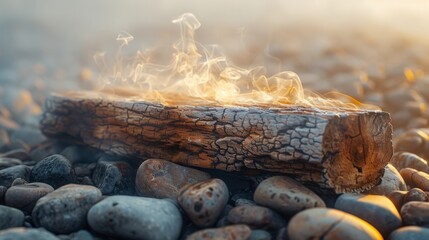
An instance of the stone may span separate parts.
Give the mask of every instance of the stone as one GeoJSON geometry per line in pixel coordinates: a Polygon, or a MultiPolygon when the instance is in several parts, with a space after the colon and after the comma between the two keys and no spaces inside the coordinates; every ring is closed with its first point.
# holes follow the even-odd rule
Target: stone
{"type": "Polygon", "coordinates": [[[398,171],[393,165],[389,164],[387,164],[385,168],[385,172],[382,178],[381,179],[381,183],[371,189],[364,192],[365,194],[386,195],[393,191],[399,190],[400,191],[407,190],[406,185],[404,180],[398,171]]]}
{"type": "Polygon", "coordinates": [[[56,233],[71,233],[86,227],[87,223],[86,218],[87,213],[94,204],[101,200],[102,195],[99,189],[95,187],[84,185],[69,184],[59,188],[39,199],[36,204],[32,212],[33,221],[35,225],[43,227],[49,231],[56,233]]]}
{"type": "Polygon", "coordinates": [[[404,197],[403,200],[403,204],[404,204],[411,201],[415,201],[428,202],[429,198],[427,194],[422,190],[418,188],[411,188],[404,197]]]}
{"type": "Polygon", "coordinates": [[[395,152],[408,152],[413,153],[425,159],[429,158],[428,140],[427,136],[429,132],[429,128],[420,128],[418,129],[411,129],[406,131],[395,138],[394,144],[394,148],[395,152]]]}
{"type": "Polygon", "coordinates": [[[423,202],[413,201],[404,204],[401,209],[401,214],[404,225],[428,226],[429,224],[429,202],[423,202]]]}
{"type": "MultiPolygon", "coordinates": [[[[85,230],[79,230],[79,231],[66,235],[58,235],[58,237],[62,240],[95,240],[91,233],[85,230]]],[[[97,240],[99,239],[98,237],[97,240]]]]}
{"type": "Polygon", "coordinates": [[[137,171],[135,186],[136,186],[136,192],[141,196],[159,198],[169,198],[176,199],[180,189],[186,185],[197,183],[209,179],[210,175],[208,173],[188,167],[182,166],[165,160],[157,159],[148,159],[141,164],[137,171]]]}
{"type": "Polygon", "coordinates": [[[249,238],[249,240],[271,240],[272,238],[271,234],[268,232],[264,230],[256,229],[257,230],[252,230],[251,235],[249,238]]]}
{"type": "Polygon", "coordinates": [[[234,240],[248,240],[250,237],[252,232],[250,228],[248,226],[244,225],[230,225],[232,226],[228,226],[219,228],[211,228],[198,231],[190,235],[185,239],[190,240],[207,240],[211,239],[234,240]]]}
{"type": "Polygon", "coordinates": [[[335,204],[335,208],[351,214],[356,216],[364,220],[376,228],[384,237],[388,237],[391,232],[398,228],[402,225],[401,217],[398,211],[395,206],[387,197],[378,195],[349,194],[342,194],[337,200],[335,204]]]}
{"type": "Polygon", "coordinates": [[[390,237],[389,235],[389,240],[422,240],[429,239],[429,228],[413,226],[405,226],[407,227],[402,227],[398,229],[391,233],[390,237]]]}
{"type": "Polygon", "coordinates": [[[259,205],[265,206],[275,210],[286,216],[290,216],[304,209],[316,207],[325,207],[326,205],[320,197],[310,190],[301,184],[290,178],[285,176],[274,176],[262,181],[257,187],[254,194],[254,201],[259,205]]]}
{"type": "Polygon", "coordinates": [[[135,171],[127,162],[121,161],[110,162],[104,161],[99,161],[96,166],[94,171],[92,175],[92,179],[96,187],[100,189],[102,193],[106,195],[111,194],[133,194],[135,188],[134,181],[135,171]]]}
{"type": "Polygon", "coordinates": [[[244,224],[254,229],[277,230],[281,228],[286,226],[286,221],[277,213],[270,209],[265,207],[248,205],[239,206],[234,208],[229,212],[228,217],[228,221],[233,224],[244,224]]]}
{"type": "Polygon", "coordinates": [[[20,185],[13,186],[8,189],[5,195],[5,201],[6,205],[19,209],[25,212],[31,213],[37,201],[42,197],[55,190],[50,185],[43,183],[39,183],[35,182],[33,183],[27,183],[20,185]]]}
{"type": "Polygon", "coordinates": [[[31,157],[25,150],[21,149],[16,149],[7,152],[0,155],[1,158],[13,158],[18,159],[24,162],[32,160],[31,159],[31,157]]]}
{"type": "Polygon", "coordinates": [[[70,162],[64,157],[58,154],[54,154],[44,159],[39,162],[32,168],[31,173],[30,182],[41,182],[46,183],[50,185],[56,189],[57,188],[76,181],[74,171],[70,162]]]}
{"type": "Polygon", "coordinates": [[[236,207],[246,205],[256,206],[256,203],[253,201],[248,199],[240,198],[236,200],[234,204],[235,204],[236,207]]]}
{"type": "Polygon", "coordinates": [[[0,205],[0,230],[3,230],[8,228],[17,227],[23,226],[24,220],[24,213],[21,211],[15,208],[0,205]]]}
{"type": "Polygon", "coordinates": [[[413,153],[405,152],[395,152],[390,161],[391,164],[399,171],[403,169],[404,168],[412,168],[419,171],[428,172],[429,168],[426,160],[413,153]]]}
{"type": "Polygon", "coordinates": [[[92,176],[93,173],[97,164],[95,163],[76,163],[72,165],[74,166],[73,167],[76,177],[79,177],[92,176]]]}
{"type": "Polygon", "coordinates": [[[226,185],[221,179],[209,179],[198,183],[195,183],[181,189],[178,196],[178,202],[179,204],[190,219],[196,226],[205,227],[213,226],[219,218],[229,199],[229,193],[226,185]]]}
{"type": "Polygon", "coordinates": [[[317,239],[322,238],[325,240],[345,239],[350,240],[382,240],[383,238],[381,234],[371,225],[363,220],[355,216],[339,210],[326,208],[312,208],[304,210],[293,216],[289,222],[287,229],[289,239],[298,240],[317,239]]]}
{"type": "Polygon", "coordinates": [[[0,171],[0,185],[7,187],[10,187],[15,179],[20,178],[24,179],[25,180],[29,180],[31,169],[30,167],[23,165],[16,165],[18,166],[14,166],[1,170],[0,171]]]}
{"type": "Polygon", "coordinates": [[[6,193],[7,189],[5,186],[0,186],[0,204],[3,204],[4,202],[4,197],[6,193]]]}
{"type": "Polygon", "coordinates": [[[10,228],[6,230],[0,231],[0,240],[29,240],[27,239],[36,240],[61,240],[51,233],[41,228],[38,229],[34,228],[16,227],[18,228],[10,228]]]}
{"type": "Polygon", "coordinates": [[[95,205],[88,211],[88,222],[92,229],[101,234],[116,238],[137,239],[149,239],[153,240],[164,239],[177,239],[181,231],[182,225],[182,218],[180,212],[173,202],[169,200],[130,196],[121,196],[117,195],[106,198],[95,205]]]}
{"type": "Polygon", "coordinates": [[[281,228],[278,232],[277,230],[276,238],[274,239],[279,240],[289,240],[288,232],[287,231],[287,227],[283,227],[285,228],[281,228]]]}
{"type": "Polygon", "coordinates": [[[0,158],[0,170],[10,167],[18,165],[21,165],[22,163],[22,161],[18,159],[12,158],[0,158]]]}
{"type": "Polygon", "coordinates": [[[398,211],[399,213],[402,207],[404,198],[408,192],[406,191],[394,191],[390,193],[387,196],[392,202],[395,206],[398,211]]]}
{"type": "Polygon", "coordinates": [[[429,174],[410,168],[405,168],[400,171],[400,173],[407,184],[410,187],[415,188],[413,187],[419,188],[424,191],[429,191],[429,174]]]}

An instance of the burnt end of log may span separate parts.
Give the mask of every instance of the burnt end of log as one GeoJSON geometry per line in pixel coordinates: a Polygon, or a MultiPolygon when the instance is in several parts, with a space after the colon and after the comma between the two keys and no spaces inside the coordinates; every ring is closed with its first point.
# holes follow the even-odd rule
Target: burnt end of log
{"type": "Polygon", "coordinates": [[[184,165],[229,171],[243,171],[250,169],[291,174],[299,181],[316,183],[323,188],[333,189],[337,192],[355,192],[371,188],[378,183],[384,172],[384,167],[392,157],[392,130],[390,116],[387,112],[358,110],[325,110],[294,106],[279,108],[199,106],[165,106],[157,103],[96,96],[92,94],[75,93],[47,97],[41,122],[41,130],[46,136],[91,146],[114,154],[136,159],[160,158],[184,165]]]}

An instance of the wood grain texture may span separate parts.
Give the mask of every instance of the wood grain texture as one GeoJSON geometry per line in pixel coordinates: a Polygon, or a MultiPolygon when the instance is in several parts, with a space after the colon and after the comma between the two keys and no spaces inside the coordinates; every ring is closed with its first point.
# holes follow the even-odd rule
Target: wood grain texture
{"type": "Polygon", "coordinates": [[[57,94],[47,98],[41,123],[41,130],[46,136],[87,145],[115,154],[136,159],[159,158],[185,165],[230,171],[244,171],[248,169],[291,174],[299,181],[317,183],[320,187],[333,189],[337,192],[354,192],[367,189],[377,184],[384,171],[384,167],[392,157],[392,128],[389,114],[381,111],[339,110],[324,110],[295,106],[279,108],[200,106],[179,105],[175,106],[165,106],[158,103],[130,100],[118,97],[114,98],[98,94],[78,93],[70,93],[61,95],[57,94]]]}

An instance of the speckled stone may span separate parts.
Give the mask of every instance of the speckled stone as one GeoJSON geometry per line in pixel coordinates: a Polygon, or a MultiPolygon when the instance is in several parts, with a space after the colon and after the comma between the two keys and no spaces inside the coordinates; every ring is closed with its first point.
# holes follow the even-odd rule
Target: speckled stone
{"type": "Polygon", "coordinates": [[[390,236],[389,235],[389,240],[425,240],[429,239],[429,228],[413,226],[405,226],[407,227],[402,227],[392,232],[390,236]]]}
{"type": "Polygon", "coordinates": [[[261,182],[256,189],[254,195],[254,200],[257,204],[271,208],[287,216],[290,216],[304,209],[316,207],[325,207],[326,205],[320,197],[310,190],[301,184],[290,178],[285,176],[274,176],[276,177],[271,177],[261,182]]]}
{"type": "Polygon", "coordinates": [[[124,239],[129,239],[174,240],[178,238],[182,227],[182,218],[180,212],[171,200],[158,199],[130,196],[121,196],[117,195],[106,198],[92,207],[88,213],[88,222],[92,229],[99,233],[112,237],[124,239]]]}
{"type": "Polygon", "coordinates": [[[232,225],[228,226],[219,228],[213,228],[201,230],[194,233],[190,235],[185,239],[189,240],[209,240],[213,239],[232,240],[247,240],[250,238],[252,230],[247,226],[245,225],[232,225]]]}
{"type": "Polygon", "coordinates": [[[61,240],[51,233],[41,228],[40,229],[32,228],[16,227],[18,228],[10,228],[6,230],[0,231],[0,240],[29,240],[27,239],[36,240],[61,240]]]}
{"type": "Polygon", "coordinates": [[[0,230],[1,230],[14,227],[18,227],[23,226],[24,220],[24,213],[21,211],[15,208],[0,205],[0,230]]]}
{"type": "Polygon", "coordinates": [[[39,162],[32,168],[31,173],[31,179],[30,177],[31,182],[41,182],[46,183],[50,185],[55,189],[64,185],[75,182],[75,178],[74,171],[71,164],[68,159],[59,154],[55,154],[45,158],[39,162]]]}
{"type": "Polygon", "coordinates": [[[421,202],[413,201],[404,204],[401,209],[401,214],[404,225],[428,226],[429,224],[429,202],[421,202]]]}
{"type": "Polygon", "coordinates": [[[339,239],[356,240],[382,240],[383,238],[381,234],[371,225],[360,218],[339,210],[326,208],[312,208],[300,212],[294,216],[293,216],[288,225],[288,235],[290,239],[297,240],[319,239],[322,235],[324,240],[335,240],[339,239]]]}
{"type": "Polygon", "coordinates": [[[342,194],[337,200],[335,204],[335,208],[351,214],[356,216],[364,220],[374,226],[385,238],[394,230],[398,228],[402,225],[401,217],[395,206],[387,197],[378,195],[349,194],[342,194]]]}
{"type": "Polygon", "coordinates": [[[136,192],[141,196],[159,198],[169,198],[176,199],[179,193],[179,190],[186,185],[197,183],[211,178],[209,174],[195,169],[179,165],[165,160],[157,159],[148,159],[141,164],[137,171],[136,182],[136,192]]]}
{"type": "Polygon", "coordinates": [[[87,225],[86,216],[89,209],[102,198],[102,194],[98,188],[91,186],[70,184],[59,188],[43,197],[38,200],[32,212],[33,221],[36,226],[41,226],[54,233],[70,233],[82,229],[87,225]]]}
{"type": "Polygon", "coordinates": [[[228,222],[235,224],[243,224],[247,225],[253,229],[277,230],[281,228],[286,226],[286,221],[278,214],[269,208],[258,206],[246,205],[242,205],[244,206],[239,206],[234,208],[229,212],[228,217],[228,222]]]}
{"type": "Polygon", "coordinates": [[[23,165],[16,165],[18,166],[14,166],[1,170],[0,171],[0,185],[7,187],[10,187],[15,179],[20,178],[24,179],[25,180],[29,180],[31,169],[30,167],[23,165]]]}
{"type": "Polygon", "coordinates": [[[387,164],[385,168],[385,172],[382,178],[381,179],[381,183],[371,189],[364,192],[365,194],[386,195],[393,191],[398,191],[396,190],[402,191],[407,189],[405,182],[401,175],[398,171],[393,165],[389,164],[387,164]]]}
{"type": "Polygon", "coordinates": [[[100,189],[102,193],[106,195],[115,194],[128,194],[126,195],[134,194],[135,186],[135,177],[136,173],[134,169],[126,162],[122,161],[114,161],[110,162],[104,161],[99,161],[96,166],[94,171],[92,175],[92,179],[95,185],[100,189]]]}
{"type": "Polygon", "coordinates": [[[213,226],[221,215],[229,199],[229,193],[226,185],[221,179],[209,179],[202,182],[196,183],[183,188],[179,193],[178,202],[187,215],[194,224],[200,227],[206,227],[213,226]]]}
{"type": "Polygon", "coordinates": [[[6,205],[19,209],[23,211],[31,213],[37,201],[42,197],[55,190],[49,185],[44,183],[40,183],[34,182],[36,183],[28,183],[20,185],[13,186],[8,189],[5,196],[5,201],[6,205]]]}

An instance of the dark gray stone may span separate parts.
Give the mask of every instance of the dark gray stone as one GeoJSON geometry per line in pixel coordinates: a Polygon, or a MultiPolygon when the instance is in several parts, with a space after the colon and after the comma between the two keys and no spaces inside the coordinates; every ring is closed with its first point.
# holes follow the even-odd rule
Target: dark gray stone
{"type": "Polygon", "coordinates": [[[56,236],[43,229],[37,229],[31,228],[19,227],[17,228],[11,228],[6,230],[0,231],[0,240],[29,240],[27,239],[36,240],[60,240],[56,236]]]}
{"type": "Polygon", "coordinates": [[[18,227],[23,226],[24,220],[24,213],[21,211],[17,209],[6,206],[4,206],[0,205],[0,230],[1,230],[14,227],[18,227]]]}
{"type": "Polygon", "coordinates": [[[112,196],[106,198],[92,207],[88,213],[88,222],[92,229],[101,234],[117,238],[136,239],[151,239],[155,240],[162,239],[178,239],[182,226],[182,218],[180,213],[176,206],[170,201],[150,198],[129,196],[112,196]]]}
{"type": "Polygon", "coordinates": [[[75,182],[75,178],[74,171],[70,162],[64,157],[58,154],[54,154],[46,158],[39,162],[32,168],[31,172],[30,181],[33,182],[41,182],[46,183],[50,185],[55,188],[57,188],[67,184],[75,182]]]}
{"type": "Polygon", "coordinates": [[[27,166],[23,165],[16,165],[18,166],[14,166],[1,170],[0,171],[0,185],[8,187],[10,187],[15,179],[20,178],[21,178],[27,181],[30,177],[31,168],[27,166]]]}
{"type": "Polygon", "coordinates": [[[250,240],[271,240],[272,238],[271,234],[268,232],[264,230],[256,229],[257,230],[252,230],[251,235],[249,239],[250,240]]]}
{"type": "Polygon", "coordinates": [[[54,233],[70,233],[85,228],[87,224],[86,217],[89,209],[96,203],[102,199],[102,195],[99,189],[95,187],[84,185],[68,184],[70,185],[63,186],[41,198],[37,202],[32,212],[33,221],[36,226],[41,226],[54,233]]]}
{"type": "Polygon", "coordinates": [[[96,167],[92,175],[92,179],[95,185],[101,190],[103,194],[134,194],[135,170],[126,162],[121,161],[109,162],[102,161],[97,163],[96,167]]]}

